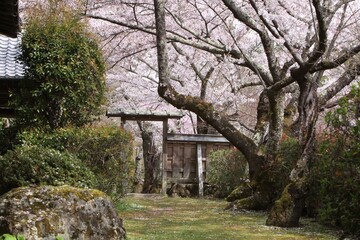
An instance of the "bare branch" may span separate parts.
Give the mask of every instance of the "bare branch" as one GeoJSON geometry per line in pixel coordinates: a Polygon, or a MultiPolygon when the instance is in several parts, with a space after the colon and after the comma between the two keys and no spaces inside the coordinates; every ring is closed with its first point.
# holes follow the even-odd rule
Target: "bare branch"
{"type": "Polygon", "coordinates": [[[297,20],[306,24],[309,24],[309,20],[308,20],[304,18],[299,17],[299,15],[297,13],[293,13],[285,4],[282,0],[278,0],[279,5],[286,11],[288,15],[297,20]]]}
{"type": "Polygon", "coordinates": [[[223,2],[229,9],[233,14],[236,19],[237,19],[256,32],[259,36],[261,40],[263,48],[264,48],[264,52],[267,58],[267,62],[269,67],[270,72],[272,76],[272,81],[275,82],[280,80],[280,76],[279,69],[280,69],[277,65],[277,59],[274,53],[274,43],[270,38],[266,30],[260,28],[254,20],[242,10],[241,10],[233,0],[222,0],[223,2]]]}
{"type": "Polygon", "coordinates": [[[150,27],[141,27],[137,25],[135,25],[120,21],[116,21],[116,20],[104,17],[91,14],[88,14],[87,17],[94,19],[96,19],[104,21],[117,25],[122,26],[127,28],[141,31],[149,34],[156,35],[156,33],[154,27],[148,26],[150,27]]]}
{"type": "Polygon", "coordinates": [[[303,61],[301,59],[296,53],[292,46],[289,43],[289,42],[282,31],[281,32],[278,26],[278,22],[277,24],[276,20],[273,20],[274,27],[275,27],[278,33],[284,40],[284,45],[288,50],[296,62],[301,66],[303,65],[303,61]]]}
{"type": "Polygon", "coordinates": [[[250,0],[250,3],[253,8],[265,26],[272,34],[275,38],[280,38],[279,34],[277,33],[275,29],[273,29],[271,25],[263,15],[259,14],[259,11],[254,0],[250,0]]]}
{"type": "MultiPolygon", "coordinates": [[[[238,59],[242,56],[238,51],[234,50],[228,50],[225,46],[216,44],[208,40],[204,40],[207,44],[200,43],[195,39],[186,39],[185,37],[173,32],[169,31],[169,35],[167,36],[167,40],[176,42],[196,48],[213,54],[217,54],[221,55],[228,54],[234,58],[238,59]]],[[[95,19],[101,20],[117,25],[122,26],[127,28],[141,31],[155,36],[156,34],[154,27],[150,26],[146,27],[143,27],[115,20],[100,16],[92,15],[88,15],[88,17],[95,19]]]]}
{"type": "Polygon", "coordinates": [[[310,73],[313,73],[319,71],[331,69],[335,68],[341,65],[351,58],[356,55],[360,52],[360,44],[346,51],[340,56],[332,61],[324,61],[317,64],[312,68],[310,69],[310,73]]]}
{"type": "Polygon", "coordinates": [[[249,82],[240,84],[237,88],[237,92],[238,91],[245,88],[249,87],[258,86],[262,86],[262,83],[259,81],[255,81],[253,82],[249,82]]]}
{"type": "Polygon", "coordinates": [[[245,56],[244,55],[245,62],[235,62],[234,64],[239,66],[246,67],[252,71],[258,76],[261,81],[261,82],[264,87],[264,88],[268,87],[272,85],[271,78],[268,73],[259,66],[254,63],[253,64],[251,60],[245,56]]]}
{"type": "Polygon", "coordinates": [[[236,19],[243,23],[251,29],[259,34],[259,35],[262,34],[262,31],[260,27],[251,17],[242,10],[241,9],[235,1],[231,0],[222,0],[222,1],[229,9],[233,14],[236,19]]]}
{"type": "Polygon", "coordinates": [[[281,70],[280,77],[281,79],[285,78],[288,71],[290,67],[296,63],[297,62],[293,59],[288,60],[290,61],[285,62],[282,69],[281,70]]]}
{"type": "Polygon", "coordinates": [[[353,62],[349,68],[344,72],[340,78],[324,90],[323,90],[321,95],[319,98],[319,106],[323,106],[324,105],[332,98],[338,93],[346,86],[350,84],[354,79],[360,75],[360,63],[354,62],[353,62]]]}
{"type": "Polygon", "coordinates": [[[275,92],[279,91],[284,88],[288,86],[294,82],[295,82],[295,79],[292,77],[288,77],[284,79],[281,79],[283,80],[277,82],[273,85],[267,88],[267,91],[271,92],[275,92]]]}
{"type": "Polygon", "coordinates": [[[311,54],[305,65],[307,69],[310,69],[326,51],[327,43],[327,31],[326,18],[324,10],[321,6],[320,0],[312,0],[312,3],[314,7],[316,15],[317,25],[317,32],[318,40],[316,45],[317,45],[313,52],[311,54]]]}
{"type": "Polygon", "coordinates": [[[346,14],[347,4],[344,5],[344,10],[341,15],[340,21],[335,31],[335,33],[329,44],[327,51],[327,53],[325,55],[325,59],[328,59],[330,56],[331,52],[333,49],[335,45],[335,43],[337,39],[338,38],[341,31],[344,26],[345,23],[344,22],[346,14]]]}
{"type": "Polygon", "coordinates": [[[190,57],[180,48],[173,42],[172,45],[177,52],[181,55],[185,57],[190,63],[191,68],[192,68],[195,73],[200,79],[203,84],[207,82],[211,76],[214,70],[214,69],[212,66],[210,69],[205,76],[204,76],[198,68],[194,63],[190,61],[190,57]]]}
{"type": "Polygon", "coordinates": [[[133,56],[145,51],[148,51],[150,49],[156,48],[156,46],[152,46],[152,47],[140,49],[139,50],[128,54],[124,56],[123,56],[114,62],[108,69],[110,69],[114,68],[117,64],[125,59],[133,56]]]}

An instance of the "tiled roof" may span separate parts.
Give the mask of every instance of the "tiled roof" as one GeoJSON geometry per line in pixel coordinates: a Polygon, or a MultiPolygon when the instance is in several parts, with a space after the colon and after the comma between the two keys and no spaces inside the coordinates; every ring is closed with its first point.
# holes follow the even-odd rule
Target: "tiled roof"
{"type": "Polygon", "coordinates": [[[19,36],[16,38],[11,38],[0,34],[0,79],[19,79],[24,77],[24,65],[20,63],[17,59],[20,53],[20,42],[21,40],[19,36]]]}

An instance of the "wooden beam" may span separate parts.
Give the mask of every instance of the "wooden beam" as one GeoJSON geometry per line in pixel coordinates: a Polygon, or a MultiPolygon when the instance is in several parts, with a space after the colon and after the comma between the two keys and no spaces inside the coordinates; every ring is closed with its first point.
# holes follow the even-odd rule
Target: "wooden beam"
{"type": "Polygon", "coordinates": [[[164,119],[178,119],[174,117],[159,116],[149,115],[145,115],[139,116],[141,115],[135,116],[116,116],[107,114],[108,117],[121,117],[122,120],[127,121],[127,120],[134,121],[164,121],[164,119]]]}
{"type": "Polygon", "coordinates": [[[168,141],[181,142],[206,142],[225,143],[229,143],[229,141],[227,139],[220,135],[200,134],[168,134],[167,139],[168,141]]]}
{"type": "Polygon", "coordinates": [[[202,147],[200,143],[198,143],[197,146],[197,174],[199,189],[199,197],[203,197],[204,193],[203,192],[203,175],[202,158],[202,147]]]}
{"type": "Polygon", "coordinates": [[[170,112],[162,111],[164,112],[156,111],[126,111],[119,109],[121,110],[108,110],[106,114],[107,117],[119,117],[124,120],[141,121],[163,121],[169,119],[179,119],[183,117],[183,114],[180,112],[170,112]]]}

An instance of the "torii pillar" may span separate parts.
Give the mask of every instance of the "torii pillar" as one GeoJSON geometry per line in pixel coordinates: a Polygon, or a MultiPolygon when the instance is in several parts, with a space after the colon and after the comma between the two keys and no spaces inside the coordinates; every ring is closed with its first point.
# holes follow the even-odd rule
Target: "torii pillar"
{"type": "Polygon", "coordinates": [[[163,135],[161,163],[162,175],[162,194],[166,194],[167,183],[166,178],[166,173],[167,151],[167,143],[168,123],[168,119],[179,119],[184,116],[182,112],[173,112],[161,111],[163,112],[155,111],[139,111],[133,110],[129,111],[125,111],[121,109],[113,109],[107,111],[106,116],[109,117],[121,117],[121,126],[123,127],[127,120],[138,121],[163,121],[163,135]]]}

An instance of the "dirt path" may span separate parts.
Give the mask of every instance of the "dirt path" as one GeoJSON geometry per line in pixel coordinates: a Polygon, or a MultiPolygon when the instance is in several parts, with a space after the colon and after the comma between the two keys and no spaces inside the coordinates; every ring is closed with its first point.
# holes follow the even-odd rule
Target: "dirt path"
{"type": "Polygon", "coordinates": [[[158,240],[200,240],[207,239],[216,240],[251,239],[255,240],[284,239],[294,240],[309,239],[318,239],[329,240],[338,238],[332,232],[308,220],[303,220],[301,228],[285,229],[265,226],[266,213],[253,213],[247,212],[234,214],[223,210],[227,203],[223,201],[217,201],[202,199],[192,199],[172,198],[164,197],[160,195],[150,195],[134,194],[128,196],[120,201],[117,205],[120,215],[123,219],[127,233],[128,239],[133,240],[151,239],[158,240]]]}

